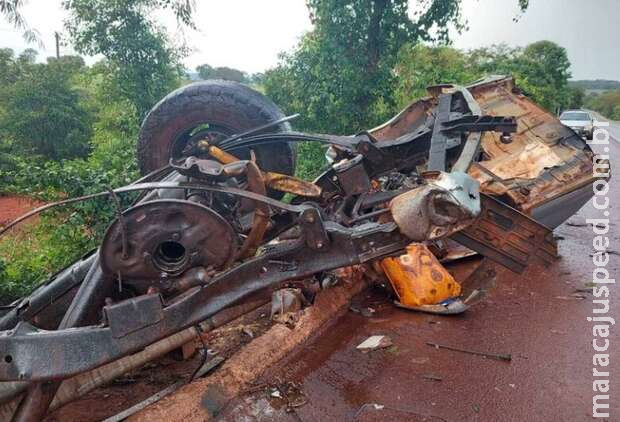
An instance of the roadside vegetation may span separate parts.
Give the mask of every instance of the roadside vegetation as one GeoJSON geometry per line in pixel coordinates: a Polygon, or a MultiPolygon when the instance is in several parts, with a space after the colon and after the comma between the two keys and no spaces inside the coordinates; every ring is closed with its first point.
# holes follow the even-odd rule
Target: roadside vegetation
{"type": "MultiPolygon", "coordinates": [[[[17,55],[9,49],[0,49],[0,192],[26,195],[47,201],[93,193],[126,184],[138,177],[134,145],[142,118],[160,98],[188,81],[188,74],[181,65],[187,47],[174,44],[150,16],[157,11],[172,11],[183,26],[192,28],[192,1],[148,0],[65,0],[62,5],[71,13],[65,27],[68,40],[80,55],[103,55],[100,62],[88,67],[80,56],[40,59],[34,49],[17,55]]],[[[563,48],[546,40],[517,49],[498,45],[472,51],[460,51],[449,47],[449,26],[464,31],[459,0],[436,0],[410,20],[407,0],[376,1],[348,0],[308,0],[308,9],[316,29],[304,36],[296,48],[283,54],[280,64],[260,75],[249,75],[235,69],[204,64],[191,73],[193,79],[223,78],[250,84],[270,96],[287,114],[300,113],[303,117],[294,123],[298,130],[350,134],[384,122],[412,100],[424,95],[427,85],[448,82],[464,84],[488,74],[512,74],[524,93],[553,111],[582,106],[583,90],[568,85],[570,63],[563,48]]],[[[27,293],[32,287],[94,246],[116,212],[111,201],[105,199],[83,203],[44,214],[36,221],[0,240],[0,304],[27,293]]],[[[310,179],[324,166],[323,149],[313,144],[300,144],[297,175],[310,179]]],[[[0,14],[5,11],[2,5],[21,3],[13,0],[0,0],[0,14]]],[[[528,1],[518,0],[524,11],[528,1]]],[[[20,11],[8,8],[11,17],[20,11]]],[[[125,196],[125,206],[132,199],[125,196]]]]}
{"type": "Polygon", "coordinates": [[[607,118],[613,120],[620,121],[620,89],[615,89],[613,90],[605,91],[601,93],[593,93],[588,96],[585,101],[585,106],[590,109],[595,110],[607,118]]]}

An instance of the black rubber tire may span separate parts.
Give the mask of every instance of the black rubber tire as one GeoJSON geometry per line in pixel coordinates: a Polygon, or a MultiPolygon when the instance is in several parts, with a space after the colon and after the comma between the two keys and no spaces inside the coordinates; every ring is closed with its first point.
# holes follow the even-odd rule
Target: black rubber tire
{"type": "MultiPolygon", "coordinates": [[[[210,80],[190,84],[176,90],[169,94],[153,107],[144,120],[141,126],[138,143],[138,162],[141,173],[146,174],[168,164],[173,144],[178,137],[205,122],[211,124],[227,128],[233,135],[285,117],[274,103],[262,94],[244,85],[235,82],[219,80],[210,80]]],[[[296,151],[293,145],[286,143],[277,143],[254,148],[258,165],[262,169],[291,175],[295,172],[296,151]]],[[[291,130],[289,123],[283,123],[274,128],[268,130],[274,132],[291,130]]],[[[249,158],[249,151],[235,151],[235,155],[245,159],[249,158]]]]}

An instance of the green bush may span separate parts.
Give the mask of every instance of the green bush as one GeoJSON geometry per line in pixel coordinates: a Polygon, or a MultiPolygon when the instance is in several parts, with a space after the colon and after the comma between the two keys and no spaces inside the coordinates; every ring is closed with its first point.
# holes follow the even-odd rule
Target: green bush
{"type": "Polygon", "coordinates": [[[589,96],[586,100],[586,107],[590,108],[600,113],[607,118],[614,120],[620,120],[620,90],[612,90],[601,93],[601,94],[589,96]]]}
{"type": "MultiPolygon", "coordinates": [[[[47,202],[90,194],[125,185],[138,178],[135,149],[138,127],[136,114],[128,103],[118,102],[95,107],[97,119],[92,128],[89,157],[47,162],[43,157],[8,154],[4,163],[0,168],[0,191],[33,197],[47,202]]],[[[34,286],[96,246],[106,228],[117,212],[110,198],[104,197],[54,209],[46,212],[32,224],[26,223],[0,239],[0,302],[6,303],[29,292],[34,286]]],[[[125,195],[122,199],[124,207],[129,205],[135,195],[125,195]]]]}
{"type": "Polygon", "coordinates": [[[27,294],[41,282],[47,279],[58,270],[68,265],[89,250],[95,247],[95,238],[86,233],[80,215],[76,212],[64,212],[66,213],[43,216],[34,223],[25,225],[11,235],[4,237],[0,243],[0,305],[8,303],[27,294]]]}

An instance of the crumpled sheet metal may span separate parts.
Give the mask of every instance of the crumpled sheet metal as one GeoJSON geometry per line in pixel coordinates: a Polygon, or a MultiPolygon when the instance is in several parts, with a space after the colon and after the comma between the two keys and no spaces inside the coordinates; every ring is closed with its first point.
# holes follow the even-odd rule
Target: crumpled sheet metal
{"type": "Polygon", "coordinates": [[[493,195],[506,195],[517,209],[528,214],[541,205],[585,185],[592,183],[592,160],[593,154],[586,142],[561,123],[556,116],[535,103],[516,89],[512,78],[502,78],[493,83],[479,84],[468,88],[485,114],[511,115],[516,117],[519,131],[511,136],[512,142],[508,144],[501,143],[500,134],[488,133],[483,134],[481,146],[484,156],[478,164],[470,169],[469,174],[481,182],[481,191],[493,195]]]}
{"type": "Polygon", "coordinates": [[[390,204],[392,216],[402,233],[413,241],[420,242],[439,239],[450,235],[472,224],[481,212],[480,204],[479,187],[478,182],[466,174],[459,172],[445,173],[439,172],[434,174],[426,174],[428,183],[398,196],[390,204]]]}
{"type": "MultiPolygon", "coordinates": [[[[535,103],[519,91],[510,76],[492,76],[466,87],[480,107],[484,115],[499,116],[513,116],[517,119],[518,129],[511,137],[511,143],[503,143],[499,133],[483,133],[480,148],[482,154],[479,161],[472,163],[468,173],[480,183],[480,191],[493,196],[502,196],[515,208],[529,215],[536,214],[536,209],[573,191],[593,183],[593,153],[587,144],[570,129],[563,126],[556,116],[535,103]]],[[[399,137],[420,127],[428,116],[432,115],[440,90],[435,90],[430,96],[414,102],[388,122],[370,131],[379,142],[399,137]]]]}

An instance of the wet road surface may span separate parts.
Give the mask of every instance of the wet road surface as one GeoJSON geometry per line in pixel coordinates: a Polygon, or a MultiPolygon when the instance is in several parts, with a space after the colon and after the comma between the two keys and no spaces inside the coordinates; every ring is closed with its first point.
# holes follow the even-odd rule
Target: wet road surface
{"type": "MultiPolygon", "coordinates": [[[[368,291],[353,307],[359,309],[371,308],[376,312],[350,312],[336,322],[328,332],[306,345],[262,377],[261,381],[267,388],[246,395],[233,402],[221,416],[225,420],[263,420],[320,421],[343,420],[472,421],[570,421],[592,420],[593,372],[592,323],[586,320],[592,313],[594,296],[588,291],[592,278],[592,228],[584,223],[586,218],[604,218],[590,203],[555,231],[562,259],[549,267],[531,267],[521,276],[495,265],[475,282],[485,283],[489,290],[487,298],[461,316],[443,317],[415,313],[395,308],[380,291],[368,291]],[[388,335],[394,344],[389,348],[362,353],[355,347],[370,335],[388,335]],[[508,362],[432,347],[427,342],[492,353],[511,354],[512,360],[508,362]],[[298,391],[292,399],[269,388],[276,384],[294,386],[298,391]]],[[[607,267],[611,275],[620,278],[620,183],[612,180],[609,195],[611,202],[610,261],[607,267]]],[[[616,326],[610,333],[610,420],[620,420],[620,385],[614,382],[620,373],[620,333],[616,326]]],[[[620,323],[620,286],[610,285],[611,316],[620,323]]],[[[474,259],[450,268],[462,282],[481,261],[474,259]]],[[[610,155],[615,168],[620,168],[620,144],[612,140],[610,155]]],[[[472,288],[474,283],[463,282],[465,289],[472,288]]]]}

